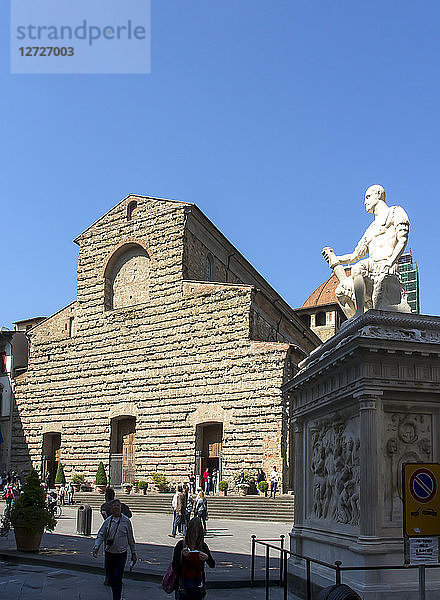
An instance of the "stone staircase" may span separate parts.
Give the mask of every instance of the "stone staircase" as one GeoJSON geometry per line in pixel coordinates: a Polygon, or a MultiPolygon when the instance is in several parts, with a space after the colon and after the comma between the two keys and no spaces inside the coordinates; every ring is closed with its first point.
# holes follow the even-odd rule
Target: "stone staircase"
{"type": "MultiPolygon", "coordinates": [[[[294,500],[292,495],[280,496],[274,499],[256,496],[239,496],[229,495],[226,497],[208,496],[208,514],[211,519],[233,519],[253,521],[271,521],[293,523],[293,510],[294,500]]],[[[143,513],[172,514],[171,505],[173,494],[149,494],[145,495],[132,493],[128,495],[116,493],[116,497],[129,506],[132,512],[143,513]]],[[[92,492],[77,492],[75,496],[75,503],[87,504],[97,510],[104,502],[104,495],[92,492]]]]}

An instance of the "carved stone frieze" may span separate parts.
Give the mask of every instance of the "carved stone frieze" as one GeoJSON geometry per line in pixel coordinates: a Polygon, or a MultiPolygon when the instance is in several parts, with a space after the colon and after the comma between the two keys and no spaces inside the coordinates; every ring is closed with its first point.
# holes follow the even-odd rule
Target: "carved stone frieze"
{"type": "Polygon", "coordinates": [[[430,462],[432,458],[432,414],[399,413],[384,412],[384,428],[383,451],[385,458],[385,486],[384,490],[385,520],[390,523],[394,522],[399,523],[402,517],[401,490],[401,481],[402,465],[406,462],[430,462]]]}
{"type": "Polygon", "coordinates": [[[334,418],[315,422],[311,429],[311,459],[310,463],[313,476],[312,488],[313,492],[311,511],[313,517],[345,524],[358,525],[359,521],[360,448],[360,442],[352,421],[337,414],[334,418]]]}

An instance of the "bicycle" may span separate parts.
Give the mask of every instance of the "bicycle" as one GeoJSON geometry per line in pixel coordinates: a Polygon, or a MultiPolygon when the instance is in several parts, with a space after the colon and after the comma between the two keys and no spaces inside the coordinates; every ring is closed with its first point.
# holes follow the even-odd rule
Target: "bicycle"
{"type": "Polygon", "coordinates": [[[57,501],[56,503],[51,503],[49,506],[49,508],[53,514],[55,518],[59,518],[62,514],[62,509],[60,505],[59,505],[57,501]]]}

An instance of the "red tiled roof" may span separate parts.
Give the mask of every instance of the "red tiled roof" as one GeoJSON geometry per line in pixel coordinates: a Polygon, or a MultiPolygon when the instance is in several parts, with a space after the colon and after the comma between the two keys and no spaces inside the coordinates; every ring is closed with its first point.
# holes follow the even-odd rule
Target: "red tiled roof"
{"type": "MultiPolygon", "coordinates": [[[[327,280],[316,288],[303,304],[301,308],[314,308],[320,306],[338,303],[335,294],[335,290],[339,283],[339,281],[334,272],[327,280]]],[[[347,277],[350,273],[351,269],[346,269],[347,277]]]]}

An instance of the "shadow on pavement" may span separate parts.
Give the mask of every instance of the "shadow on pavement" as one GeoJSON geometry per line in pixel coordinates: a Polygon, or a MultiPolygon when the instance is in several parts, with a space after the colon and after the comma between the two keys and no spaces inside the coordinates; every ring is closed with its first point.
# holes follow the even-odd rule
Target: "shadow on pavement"
{"type": "MultiPolygon", "coordinates": [[[[14,535],[10,533],[7,538],[0,538],[0,559],[12,561],[16,563],[37,564],[60,568],[98,573],[103,573],[103,555],[94,560],[91,554],[95,538],[90,537],[44,533],[39,553],[21,553],[16,550],[14,535]]],[[[216,569],[205,568],[209,587],[216,587],[216,583],[222,583],[221,587],[249,585],[250,579],[250,555],[223,551],[213,551],[213,556],[216,562],[216,569]]],[[[134,579],[148,579],[156,581],[161,579],[172,559],[173,547],[163,545],[143,543],[136,543],[138,562],[132,572],[125,575],[134,579]]],[[[264,579],[265,560],[264,556],[256,556],[256,579],[264,579]]],[[[274,557],[270,561],[271,579],[276,579],[279,575],[279,560],[274,557]]],[[[212,536],[223,535],[220,529],[209,532],[212,536]]]]}

